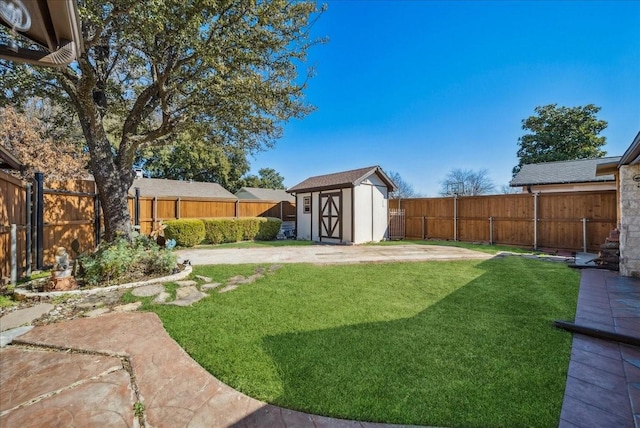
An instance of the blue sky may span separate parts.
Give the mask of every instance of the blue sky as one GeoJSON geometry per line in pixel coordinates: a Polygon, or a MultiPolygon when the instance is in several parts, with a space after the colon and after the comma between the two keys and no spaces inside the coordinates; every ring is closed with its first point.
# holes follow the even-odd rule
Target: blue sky
{"type": "Polygon", "coordinates": [[[486,169],[497,188],[511,180],[511,168],[517,164],[517,139],[524,134],[521,121],[532,114],[536,106],[554,103],[570,107],[592,103],[603,108],[597,116],[610,124],[601,135],[607,136],[607,155],[621,155],[640,129],[640,1],[570,1],[566,2],[546,1],[327,1],[328,8],[312,30],[317,37],[329,37],[328,43],[314,47],[309,53],[307,65],[315,68],[316,75],[309,83],[305,98],[318,109],[302,120],[290,121],[276,146],[251,158],[252,173],[263,167],[274,168],[285,177],[285,185],[290,187],[310,176],[375,165],[398,173],[423,196],[437,196],[442,181],[450,169],[486,169]]]}

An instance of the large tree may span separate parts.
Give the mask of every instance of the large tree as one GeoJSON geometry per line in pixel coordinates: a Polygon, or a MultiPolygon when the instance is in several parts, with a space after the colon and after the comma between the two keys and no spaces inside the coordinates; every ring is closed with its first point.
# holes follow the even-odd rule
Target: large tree
{"type": "Polygon", "coordinates": [[[292,118],[301,118],[312,110],[302,97],[306,79],[299,79],[298,70],[308,50],[316,41],[310,38],[309,31],[317,10],[314,2],[279,0],[159,0],[150,2],[135,0],[86,0],[80,3],[84,48],[76,63],[64,68],[39,68],[0,60],[0,103],[18,105],[35,96],[50,99],[69,118],[77,116],[82,129],[90,156],[90,166],[97,184],[105,220],[106,239],[111,240],[120,234],[130,237],[131,227],[126,195],[134,176],[132,165],[140,150],[163,145],[170,136],[187,130],[207,137],[212,144],[223,141],[248,152],[270,146],[281,134],[283,123],[292,118]]]}
{"type": "Polygon", "coordinates": [[[519,163],[512,171],[514,176],[520,170],[522,165],[536,163],[601,157],[607,154],[600,148],[606,144],[606,137],[597,135],[607,127],[607,122],[596,117],[601,108],[592,104],[575,107],[559,107],[555,104],[535,107],[535,114],[522,121],[522,129],[531,131],[518,139],[519,148],[517,152],[519,163]]]}
{"type": "Polygon", "coordinates": [[[495,191],[495,186],[486,169],[476,171],[468,169],[463,169],[457,168],[451,170],[441,183],[440,195],[445,196],[451,196],[455,194],[462,196],[475,196],[479,195],[490,194],[495,191]]]}

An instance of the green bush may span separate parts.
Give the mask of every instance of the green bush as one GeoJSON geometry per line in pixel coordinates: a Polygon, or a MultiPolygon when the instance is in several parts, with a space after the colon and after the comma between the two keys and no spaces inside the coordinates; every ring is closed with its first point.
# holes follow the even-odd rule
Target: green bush
{"type": "Polygon", "coordinates": [[[259,240],[266,241],[270,241],[275,239],[280,229],[283,221],[277,218],[268,217],[259,223],[259,230],[257,234],[254,239],[259,240]]]}
{"type": "Polygon", "coordinates": [[[81,267],[81,275],[87,285],[93,285],[100,284],[109,285],[139,280],[145,277],[170,274],[176,265],[176,256],[170,251],[157,245],[155,241],[145,236],[138,236],[131,243],[124,239],[118,239],[109,243],[102,243],[94,253],[81,255],[78,259],[81,267]]]}
{"type": "Polygon", "coordinates": [[[205,225],[203,221],[199,219],[181,219],[163,222],[165,226],[164,233],[166,239],[175,239],[177,246],[190,247],[199,244],[205,239],[205,225]]]}
{"type": "Polygon", "coordinates": [[[253,217],[251,218],[220,218],[204,220],[206,241],[213,244],[230,243],[245,240],[272,240],[276,237],[282,223],[280,219],[272,218],[253,217]]]}

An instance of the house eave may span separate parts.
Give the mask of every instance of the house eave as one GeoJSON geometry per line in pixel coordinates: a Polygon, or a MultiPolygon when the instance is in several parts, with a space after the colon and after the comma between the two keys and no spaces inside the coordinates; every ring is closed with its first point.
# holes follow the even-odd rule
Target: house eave
{"type": "Polygon", "coordinates": [[[636,136],[628,149],[626,150],[618,164],[618,167],[626,165],[635,165],[640,164],[640,131],[636,136]]]}

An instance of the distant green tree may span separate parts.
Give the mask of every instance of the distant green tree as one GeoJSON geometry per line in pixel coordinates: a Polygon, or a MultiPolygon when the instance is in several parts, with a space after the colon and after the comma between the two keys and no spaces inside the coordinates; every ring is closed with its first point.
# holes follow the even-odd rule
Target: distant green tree
{"type": "Polygon", "coordinates": [[[242,186],[247,187],[253,187],[269,189],[285,189],[284,182],[284,177],[274,169],[270,168],[263,168],[258,171],[258,176],[254,175],[248,175],[242,179],[242,186]]]}
{"type": "Polygon", "coordinates": [[[556,104],[535,107],[536,114],[523,120],[522,129],[532,131],[518,139],[519,147],[517,154],[520,163],[512,169],[513,176],[520,171],[522,165],[535,163],[603,157],[607,153],[600,148],[606,144],[606,138],[597,135],[608,126],[606,121],[597,119],[596,115],[601,108],[592,104],[575,107],[558,107],[556,104]]]}
{"type": "Polygon", "coordinates": [[[242,176],[249,171],[249,165],[246,153],[238,146],[221,143],[212,143],[204,136],[193,137],[190,133],[183,133],[178,136],[174,144],[143,152],[137,162],[152,178],[164,178],[178,180],[191,180],[203,182],[214,182],[219,184],[230,191],[234,191],[243,185],[242,176]]]}

